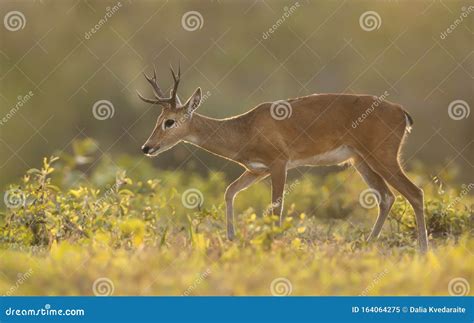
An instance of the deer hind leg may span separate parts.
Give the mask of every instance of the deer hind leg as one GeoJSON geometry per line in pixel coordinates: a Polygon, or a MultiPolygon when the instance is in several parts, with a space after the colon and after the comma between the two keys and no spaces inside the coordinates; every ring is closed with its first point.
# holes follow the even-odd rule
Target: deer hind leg
{"type": "Polygon", "coordinates": [[[286,162],[284,163],[278,163],[272,166],[270,172],[271,176],[272,188],[272,202],[271,206],[272,210],[272,214],[279,216],[279,225],[283,224],[282,223],[282,213],[284,201],[284,189],[287,175],[286,162]]]}
{"type": "Polygon", "coordinates": [[[255,173],[248,171],[246,171],[237,179],[228,186],[225,193],[226,211],[226,219],[227,237],[229,240],[233,240],[235,236],[233,204],[235,197],[240,191],[244,190],[254,183],[269,175],[265,173],[255,173]]]}
{"type": "Polygon", "coordinates": [[[369,187],[375,191],[378,198],[379,213],[377,219],[367,240],[370,241],[375,239],[379,236],[384,223],[392,207],[395,200],[395,196],[387,185],[384,179],[374,171],[372,169],[362,158],[358,157],[354,159],[354,166],[360,174],[369,187]]]}
{"type": "Polygon", "coordinates": [[[402,194],[406,198],[413,208],[415,215],[420,251],[425,254],[428,250],[428,241],[424,213],[424,195],[423,190],[415,185],[405,174],[401,167],[396,154],[391,155],[385,153],[365,159],[371,167],[375,171],[384,178],[386,182],[402,194]]]}

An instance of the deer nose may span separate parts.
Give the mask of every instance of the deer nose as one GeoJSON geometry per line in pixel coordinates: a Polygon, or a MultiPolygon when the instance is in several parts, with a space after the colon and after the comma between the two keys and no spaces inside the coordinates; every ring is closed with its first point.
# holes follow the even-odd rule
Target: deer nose
{"type": "Polygon", "coordinates": [[[146,145],[143,145],[142,148],[141,148],[144,154],[148,154],[150,150],[150,147],[146,145]]]}

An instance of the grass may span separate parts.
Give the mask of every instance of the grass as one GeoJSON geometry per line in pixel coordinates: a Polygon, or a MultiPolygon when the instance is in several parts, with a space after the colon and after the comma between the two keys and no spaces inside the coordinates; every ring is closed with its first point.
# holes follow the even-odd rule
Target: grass
{"type": "MultiPolygon", "coordinates": [[[[9,187],[5,196],[8,207],[0,214],[0,294],[13,295],[301,295],[429,295],[470,294],[469,285],[473,280],[474,248],[472,207],[474,200],[469,193],[471,186],[458,187],[431,182],[421,166],[409,175],[425,190],[425,202],[431,250],[425,257],[417,254],[413,212],[404,199],[398,197],[379,240],[372,243],[365,242],[377,212],[361,205],[358,197],[367,187],[350,169],[324,176],[306,175],[288,182],[284,223],[282,227],[275,226],[276,217],[269,215],[263,216],[270,199],[269,183],[259,183],[237,197],[236,227],[239,237],[233,242],[226,241],[223,196],[226,180],[222,173],[212,173],[203,177],[189,172],[158,172],[147,162],[138,170],[131,167],[136,161],[128,157],[119,158],[112,164],[105,158],[88,174],[81,171],[92,151],[90,139],[75,143],[74,154],[44,160],[42,167],[28,171],[22,179],[9,187]]],[[[443,173],[442,178],[452,181],[453,174],[443,173]]]]}

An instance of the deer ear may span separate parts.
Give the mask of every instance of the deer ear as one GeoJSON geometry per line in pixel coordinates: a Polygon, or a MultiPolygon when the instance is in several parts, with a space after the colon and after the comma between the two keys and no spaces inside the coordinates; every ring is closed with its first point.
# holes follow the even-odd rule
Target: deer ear
{"type": "Polygon", "coordinates": [[[199,86],[194,93],[188,100],[184,106],[186,109],[188,113],[192,113],[198,108],[200,104],[202,99],[202,94],[201,89],[199,86]]]}

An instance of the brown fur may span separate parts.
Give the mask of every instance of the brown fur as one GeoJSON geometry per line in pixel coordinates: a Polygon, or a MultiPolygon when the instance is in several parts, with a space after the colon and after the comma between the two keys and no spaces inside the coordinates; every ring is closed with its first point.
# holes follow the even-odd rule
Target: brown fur
{"type": "Polygon", "coordinates": [[[423,191],[416,186],[406,177],[399,163],[399,156],[401,145],[407,129],[414,121],[400,105],[386,101],[380,101],[377,107],[368,113],[368,109],[379,98],[368,95],[336,94],[318,94],[287,100],[291,108],[291,116],[280,121],[272,117],[272,103],[263,103],[243,114],[225,119],[214,119],[194,113],[201,99],[201,93],[199,88],[186,104],[165,105],[153,131],[144,146],[154,152],[148,155],[154,156],[170,148],[181,141],[192,143],[210,152],[238,163],[247,170],[228,187],[225,194],[227,218],[227,234],[229,239],[234,239],[233,210],[233,201],[238,192],[269,175],[272,181],[272,202],[273,212],[281,218],[287,169],[303,165],[320,165],[337,164],[350,159],[368,185],[380,193],[379,214],[369,239],[377,237],[394,201],[394,197],[387,184],[392,186],[408,199],[415,211],[421,252],[426,252],[428,247],[423,208],[423,191]],[[170,119],[177,120],[177,126],[169,129],[163,129],[163,122],[170,119]],[[365,114],[365,118],[354,126],[354,122],[365,114]],[[190,109],[191,102],[198,103],[190,109]]]}

